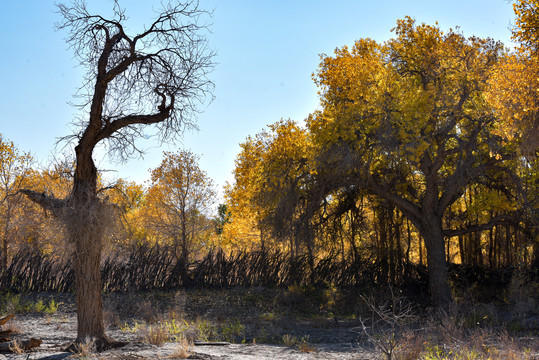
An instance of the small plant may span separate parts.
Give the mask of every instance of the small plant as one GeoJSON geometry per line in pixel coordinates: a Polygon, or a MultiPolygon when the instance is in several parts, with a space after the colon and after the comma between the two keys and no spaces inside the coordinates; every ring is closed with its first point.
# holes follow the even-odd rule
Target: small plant
{"type": "Polygon", "coordinates": [[[51,315],[57,312],[59,304],[53,299],[52,298],[49,302],[48,306],[44,309],[44,312],[51,315]]]}
{"type": "Polygon", "coordinates": [[[74,344],[75,356],[73,357],[77,358],[84,359],[88,358],[94,351],[95,349],[95,343],[92,339],[87,339],[83,342],[74,344]]]}
{"type": "Polygon", "coordinates": [[[10,293],[9,292],[4,294],[0,300],[0,313],[10,313],[8,314],[20,312],[21,304],[20,297],[21,299],[20,293],[19,295],[10,293]]]}
{"type": "Polygon", "coordinates": [[[147,332],[144,336],[144,341],[150,344],[156,345],[157,346],[161,346],[168,340],[169,336],[169,334],[166,328],[162,325],[160,326],[153,326],[155,327],[150,326],[147,331],[147,332]]]}
{"type": "Polygon", "coordinates": [[[223,325],[222,330],[222,334],[224,339],[231,342],[233,341],[235,337],[242,336],[240,335],[244,332],[245,326],[238,321],[239,320],[234,320],[233,322],[226,324],[223,325]]]}
{"type": "Polygon", "coordinates": [[[297,345],[299,350],[302,352],[307,353],[313,352],[316,350],[314,346],[308,342],[308,336],[304,336],[297,345]]]}
{"type": "Polygon", "coordinates": [[[171,355],[166,358],[170,359],[184,359],[189,358],[191,354],[191,350],[193,345],[185,339],[183,338],[179,339],[176,343],[176,347],[174,351],[171,355]]]}
{"type": "Polygon", "coordinates": [[[289,347],[295,346],[298,342],[298,341],[297,337],[287,334],[286,334],[282,336],[283,344],[289,347]]]}
{"type": "Polygon", "coordinates": [[[178,321],[174,318],[170,321],[168,321],[164,324],[170,336],[174,337],[175,339],[179,339],[183,337],[183,335],[189,328],[189,324],[184,320],[178,321]]]}
{"type": "Polygon", "coordinates": [[[42,313],[46,309],[46,305],[44,304],[43,300],[40,300],[34,304],[34,311],[37,313],[42,313]]]}
{"type": "Polygon", "coordinates": [[[369,328],[362,319],[361,324],[362,333],[386,356],[387,360],[392,360],[404,332],[404,327],[416,319],[414,312],[414,306],[400,295],[396,295],[390,286],[390,300],[383,304],[377,305],[373,297],[368,298],[362,297],[371,312],[371,325],[369,328]]]}
{"type": "Polygon", "coordinates": [[[198,319],[195,325],[197,329],[198,337],[200,340],[205,341],[211,340],[216,338],[216,334],[215,329],[207,320],[202,319],[198,319]]]}
{"type": "Polygon", "coordinates": [[[135,321],[133,325],[132,326],[127,323],[125,323],[123,327],[120,328],[121,331],[124,332],[134,333],[133,334],[140,332],[142,328],[142,324],[135,321]]]}

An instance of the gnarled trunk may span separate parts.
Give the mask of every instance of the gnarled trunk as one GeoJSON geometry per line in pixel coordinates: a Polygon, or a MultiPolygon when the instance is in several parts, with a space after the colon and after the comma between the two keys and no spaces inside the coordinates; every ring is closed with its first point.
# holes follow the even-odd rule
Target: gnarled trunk
{"type": "Polygon", "coordinates": [[[79,145],[76,149],[77,159],[73,188],[68,204],[70,211],[65,222],[67,234],[74,245],[74,268],[77,302],[77,322],[78,322],[76,343],[84,343],[90,341],[94,341],[97,348],[108,348],[111,342],[106,335],[104,330],[101,276],[100,269],[103,239],[108,223],[106,205],[97,196],[97,170],[92,158],[92,146],[85,148],[79,145]]]}
{"type": "Polygon", "coordinates": [[[74,244],[74,268],[77,303],[77,319],[78,325],[76,343],[83,343],[93,339],[96,344],[99,348],[109,342],[105,334],[103,320],[103,308],[101,292],[102,288],[101,281],[100,264],[104,231],[104,224],[99,221],[100,214],[98,210],[102,206],[96,199],[93,205],[90,201],[86,204],[77,204],[73,215],[73,222],[68,225],[67,232],[74,244]]]}

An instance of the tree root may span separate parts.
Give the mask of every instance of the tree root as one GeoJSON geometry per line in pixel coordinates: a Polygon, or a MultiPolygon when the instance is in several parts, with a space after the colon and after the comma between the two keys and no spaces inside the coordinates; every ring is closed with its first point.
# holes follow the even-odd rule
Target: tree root
{"type": "Polygon", "coordinates": [[[70,352],[76,354],[95,352],[102,352],[108,350],[122,347],[127,345],[130,342],[119,341],[113,340],[107,337],[102,337],[102,338],[91,340],[92,341],[78,339],[73,343],[68,346],[64,351],[70,352]]]}

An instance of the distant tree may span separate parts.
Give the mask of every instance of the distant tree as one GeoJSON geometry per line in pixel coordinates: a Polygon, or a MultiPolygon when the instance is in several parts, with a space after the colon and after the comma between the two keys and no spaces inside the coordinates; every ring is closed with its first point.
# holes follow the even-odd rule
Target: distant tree
{"type": "Polygon", "coordinates": [[[101,253],[111,207],[98,196],[98,172],[92,155],[98,145],[105,143],[111,159],[122,160],[140,152],[137,140],[149,136],[152,125],[161,140],[174,140],[185,128],[194,126],[194,117],[200,104],[211,94],[213,83],[206,77],[213,66],[212,61],[213,53],[208,50],[204,32],[208,26],[203,22],[208,13],[200,9],[196,0],[188,0],[182,3],[174,1],[166,3],[154,22],[137,35],[129,35],[125,26],[127,18],[118,1],[114,0],[113,17],[108,18],[90,13],[84,1],[76,0],[70,4],[61,4],[57,6],[62,20],[57,26],[68,31],[67,41],[80,63],[88,71],[78,94],[83,100],[81,108],[87,115],[81,117],[78,125],[80,130],[70,138],[75,142],[75,167],[71,193],[67,198],[59,199],[40,192],[27,189],[22,191],[27,197],[49,211],[63,223],[68,237],[74,244],[74,264],[77,300],[78,329],[76,343],[93,339],[99,349],[115,345],[105,334],[103,321],[100,270],[101,253]]]}
{"type": "Polygon", "coordinates": [[[240,242],[243,248],[258,245],[263,248],[271,238],[281,241],[286,240],[290,243],[290,253],[299,254],[302,245],[306,245],[310,249],[311,244],[305,235],[305,227],[294,228],[290,225],[300,213],[290,204],[301,198],[300,189],[305,189],[305,167],[309,150],[309,142],[305,130],[292,120],[282,120],[268,126],[268,130],[264,130],[254,137],[248,137],[244,143],[240,144],[241,150],[237,157],[234,173],[235,183],[225,189],[227,207],[231,214],[230,223],[225,226],[224,232],[227,237],[233,237],[236,242],[240,242]]]}
{"type": "Polygon", "coordinates": [[[219,204],[218,207],[218,213],[216,218],[215,219],[216,234],[218,235],[222,235],[225,224],[229,223],[231,214],[228,210],[227,205],[225,204],[219,204]]]}
{"type": "Polygon", "coordinates": [[[513,5],[516,19],[512,31],[512,39],[520,45],[514,52],[506,56],[496,68],[490,80],[490,90],[487,99],[496,112],[504,121],[502,132],[520,139],[519,150],[522,162],[520,170],[521,180],[518,191],[520,207],[524,209],[526,216],[525,221],[528,225],[534,238],[534,249],[535,267],[539,267],[539,202],[537,188],[539,153],[539,0],[518,0],[513,5]]]}
{"type": "Polygon", "coordinates": [[[539,0],[517,0],[513,6],[516,17],[515,25],[512,30],[512,35],[513,39],[520,43],[523,48],[522,50],[531,53],[535,55],[539,55],[539,0]]]}
{"type": "Polygon", "coordinates": [[[498,66],[491,80],[490,93],[489,99],[497,111],[506,121],[507,125],[504,130],[521,137],[523,141],[521,148],[528,154],[536,152],[539,148],[539,0],[518,0],[513,4],[516,18],[515,25],[512,29],[512,39],[521,45],[514,53],[506,57],[498,66]]]}
{"type": "Polygon", "coordinates": [[[201,242],[204,234],[213,227],[208,217],[216,198],[213,182],[198,165],[199,157],[188,151],[181,151],[177,153],[164,152],[164,157],[160,166],[151,171],[151,182],[146,199],[147,218],[147,224],[165,239],[169,240],[173,246],[176,257],[186,265],[189,260],[189,256],[197,242],[201,242]]]}
{"type": "Polygon", "coordinates": [[[29,173],[32,160],[30,154],[21,152],[15,147],[14,143],[3,138],[0,133],[0,231],[2,244],[0,251],[0,270],[5,270],[7,266],[9,245],[15,237],[15,228],[16,210],[20,205],[21,199],[18,191],[24,183],[29,173]]]}

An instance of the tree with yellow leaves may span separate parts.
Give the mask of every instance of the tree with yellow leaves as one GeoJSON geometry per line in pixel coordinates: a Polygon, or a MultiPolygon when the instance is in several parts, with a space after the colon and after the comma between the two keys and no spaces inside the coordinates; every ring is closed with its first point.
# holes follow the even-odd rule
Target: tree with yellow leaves
{"type": "Polygon", "coordinates": [[[521,148],[526,154],[534,153],[539,147],[539,0],[519,0],[513,5],[516,17],[515,25],[512,30],[512,38],[521,45],[515,52],[506,56],[495,69],[490,80],[490,89],[488,99],[504,122],[503,130],[514,136],[521,137],[523,141],[521,148]]]}
{"type": "Polygon", "coordinates": [[[299,254],[303,245],[312,253],[312,237],[310,241],[305,229],[292,226],[296,221],[298,216],[303,216],[298,209],[300,202],[306,200],[302,195],[302,191],[306,190],[305,183],[308,179],[308,160],[310,156],[310,143],[307,132],[295,122],[290,120],[282,120],[268,126],[268,130],[264,130],[253,138],[249,137],[241,146],[242,150],[237,158],[234,172],[235,182],[226,192],[228,207],[231,213],[231,222],[225,226],[225,233],[231,235],[229,231],[242,225],[243,229],[251,228],[251,239],[243,239],[244,243],[252,245],[259,243],[261,247],[267,246],[270,239],[276,239],[281,242],[287,240],[290,253],[299,254]]]}
{"type": "Polygon", "coordinates": [[[210,220],[209,214],[216,199],[216,193],[212,181],[198,165],[199,157],[189,151],[182,150],[177,153],[164,152],[164,157],[159,167],[151,171],[151,181],[145,201],[146,218],[149,226],[163,241],[172,245],[177,258],[185,264],[189,262],[189,256],[196,247],[203,245],[209,240],[209,233],[213,228],[213,224],[210,220]]]}
{"type": "Polygon", "coordinates": [[[0,252],[0,270],[6,270],[8,259],[8,249],[15,236],[16,229],[15,222],[17,208],[21,205],[21,197],[18,191],[23,184],[30,171],[30,167],[32,160],[30,154],[19,151],[16,147],[13,142],[4,139],[0,133],[0,231],[2,242],[0,252]]]}
{"type": "Polygon", "coordinates": [[[234,183],[225,185],[225,198],[227,209],[230,213],[229,220],[223,227],[222,242],[222,246],[229,249],[244,249],[255,248],[264,246],[264,238],[261,231],[261,221],[263,217],[263,207],[256,201],[255,196],[259,191],[262,180],[262,167],[263,155],[266,150],[269,134],[265,131],[258,134],[254,137],[249,136],[246,141],[240,144],[241,150],[235,161],[234,176],[234,183]]]}
{"type": "Polygon", "coordinates": [[[489,75],[503,53],[503,45],[490,39],[468,38],[453,30],[445,33],[437,26],[419,25],[408,17],[397,22],[394,38],[382,45],[370,39],[361,39],[350,49],[346,46],[336,50],[334,56],[323,55],[315,80],[319,86],[323,110],[313,114],[308,120],[308,126],[315,146],[319,148],[320,169],[317,173],[337,179],[322,194],[339,189],[364,189],[394,206],[414,224],[425,242],[429,272],[429,286],[433,302],[436,306],[447,307],[452,299],[447,270],[444,237],[451,236],[452,229],[444,228],[442,221],[446,209],[461,197],[467,185],[474,182],[498,182],[509,177],[506,163],[512,156],[511,143],[493,134],[499,124],[496,115],[487,104],[484,93],[488,86],[489,75]]]}

